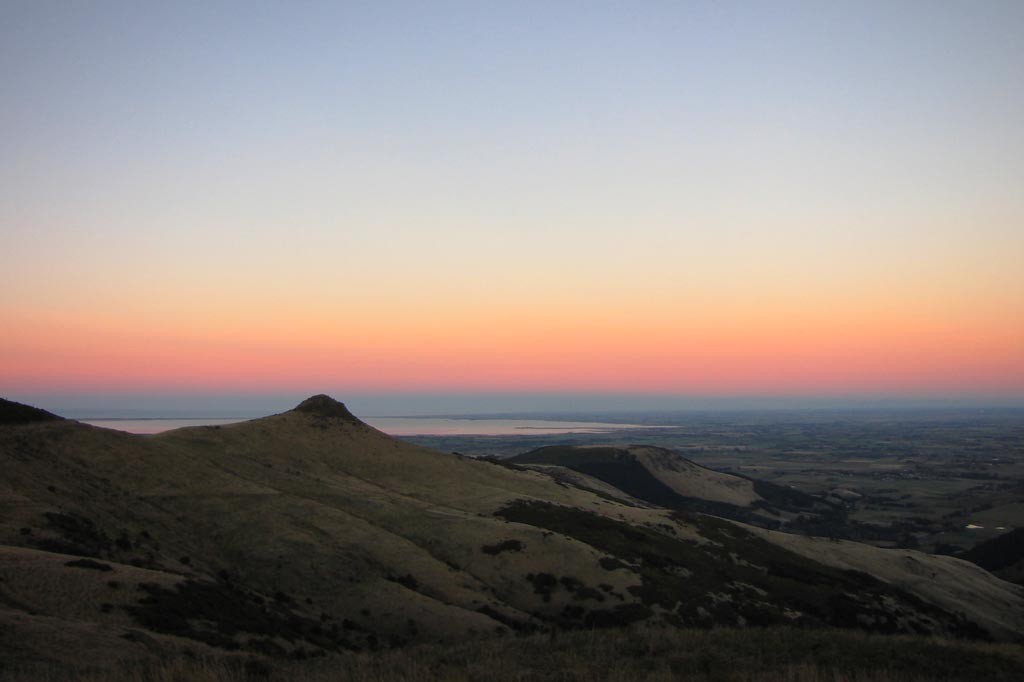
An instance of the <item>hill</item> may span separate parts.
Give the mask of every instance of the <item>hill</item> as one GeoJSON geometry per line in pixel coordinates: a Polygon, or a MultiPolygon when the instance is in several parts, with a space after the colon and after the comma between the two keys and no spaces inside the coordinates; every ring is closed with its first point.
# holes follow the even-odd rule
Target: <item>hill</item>
{"type": "Polygon", "coordinates": [[[54,421],[62,419],[62,418],[44,410],[20,403],[8,400],[0,399],[0,426],[45,421],[54,421]]]}
{"type": "Polygon", "coordinates": [[[981,543],[959,556],[1006,580],[1019,584],[1024,584],[1024,528],[1018,528],[981,543]]]}
{"type": "MultiPolygon", "coordinates": [[[[919,633],[1016,640],[1024,634],[1024,590],[957,559],[770,533],[686,509],[658,507],[628,491],[589,490],[539,470],[439,453],[391,438],[359,421],[340,403],[319,395],[282,414],[225,426],[185,428],[153,436],[138,436],[55,418],[22,420],[0,426],[0,633],[0,659],[23,663],[146,659],[158,653],[251,652],[279,657],[299,657],[417,642],[448,642],[503,632],[658,624],[676,627],[774,625],[853,628],[883,633],[919,633]]],[[[757,489],[705,474],[697,489],[753,497],[757,489]]]]}
{"type": "Polygon", "coordinates": [[[781,528],[799,518],[802,524],[811,518],[827,517],[842,514],[842,509],[827,501],[787,487],[709,469],[664,448],[649,446],[612,447],[608,446],[548,446],[512,457],[506,461],[534,469],[597,491],[604,484],[626,493],[635,499],[662,508],[711,514],[771,529],[781,528]]]}

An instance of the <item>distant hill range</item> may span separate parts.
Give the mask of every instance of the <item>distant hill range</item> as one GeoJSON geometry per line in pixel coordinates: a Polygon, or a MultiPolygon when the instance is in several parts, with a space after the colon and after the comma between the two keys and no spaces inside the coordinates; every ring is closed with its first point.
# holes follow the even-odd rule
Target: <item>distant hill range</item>
{"type": "Polygon", "coordinates": [[[548,629],[599,628],[646,622],[678,626],[827,626],[888,633],[918,633],[1005,640],[1024,638],[1024,589],[960,559],[778,532],[797,515],[828,514],[830,503],[784,488],[707,469],[659,448],[543,448],[501,463],[437,452],[392,438],[368,426],[328,396],[314,396],[286,413],[223,426],[190,427],[144,437],[87,425],[7,400],[0,404],[0,659],[83,663],[148,657],[155,653],[245,651],[296,657],[337,650],[548,629]]]}

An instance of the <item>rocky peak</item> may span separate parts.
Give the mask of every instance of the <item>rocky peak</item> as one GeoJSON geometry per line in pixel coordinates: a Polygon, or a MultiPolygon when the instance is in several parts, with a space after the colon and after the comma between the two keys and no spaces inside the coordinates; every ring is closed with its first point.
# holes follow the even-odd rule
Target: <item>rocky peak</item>
{"type": "Polygon", "coordinates": [[[299,404],[294,410],[295,411],[304,413],[319,417],[330,418],[337,418],[359,424],[359,420],[348,410],[344,404],[324,394],[319,394],[306,399],[299,404]]]}

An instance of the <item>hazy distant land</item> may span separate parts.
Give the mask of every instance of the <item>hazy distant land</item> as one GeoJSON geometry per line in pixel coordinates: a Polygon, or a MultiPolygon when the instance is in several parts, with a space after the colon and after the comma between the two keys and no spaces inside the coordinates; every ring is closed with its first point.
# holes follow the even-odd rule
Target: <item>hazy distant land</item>
{"type": "MultiPolygon", "coordinates": [[[[438,436],[478,436],[548,435],[576,433],[606,433],[627,430],[657,428],[648,425],[586,421],[566,421],[551,419],[529,419],[462,417],[364,417],[364,422],[390,435],[399,436],[429,435],[438,436]]],[[[82,419],[82,423],[138,434],[154,434],[173,429],[195,426],[214,426],[235,423],[244,420],[240,418],[126,418],[82,419]]]]}

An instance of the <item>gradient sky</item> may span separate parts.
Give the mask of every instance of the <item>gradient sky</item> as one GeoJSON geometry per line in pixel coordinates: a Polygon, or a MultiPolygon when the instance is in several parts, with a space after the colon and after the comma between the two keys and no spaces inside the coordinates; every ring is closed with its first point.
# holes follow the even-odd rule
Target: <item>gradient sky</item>
{"type": "Polygon", "coordinates": [[[1024,400],[1024,2],[467,2],[461,3],[57,2],[11,0],[0,5],[0,395],[19,396],[339,393],[578,394],[725,396],[974,396],[1001,402],[1024,400]]]}

